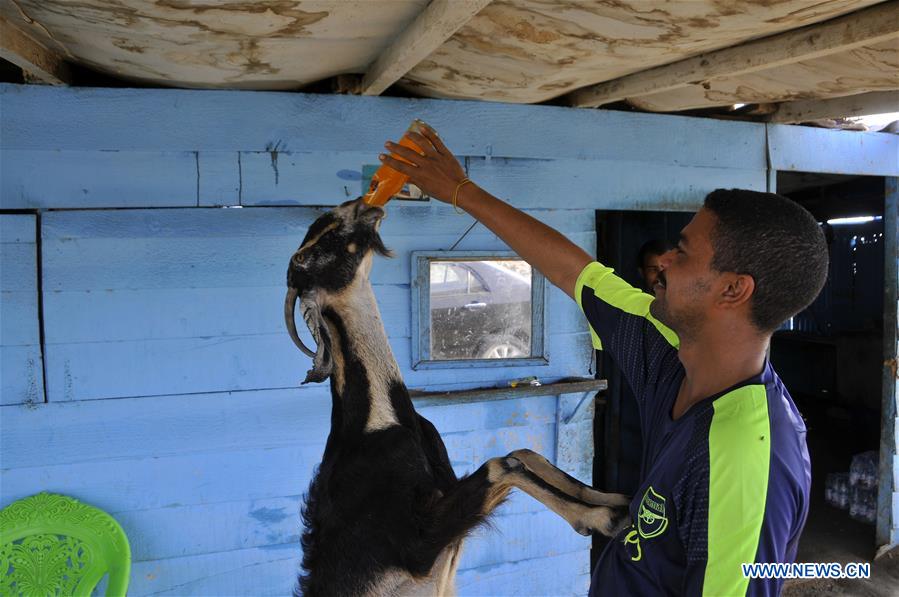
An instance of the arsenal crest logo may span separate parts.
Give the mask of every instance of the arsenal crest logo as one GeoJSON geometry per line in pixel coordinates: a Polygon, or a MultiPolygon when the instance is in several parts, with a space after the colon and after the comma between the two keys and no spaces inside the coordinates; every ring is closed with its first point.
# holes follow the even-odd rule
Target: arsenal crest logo
{"type": "Polygon", "coordinates": [[[666,513],[666,498],[655,492],[651,486],[645,492],[639,508],[637,527],[640,536],[645,539],[652,538],[661,535],[666,529],[668,525],[668,519],[666,513]]]}

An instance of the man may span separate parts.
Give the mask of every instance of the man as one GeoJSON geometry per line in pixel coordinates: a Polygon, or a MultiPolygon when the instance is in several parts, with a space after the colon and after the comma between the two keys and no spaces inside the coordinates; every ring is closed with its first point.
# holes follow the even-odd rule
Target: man
{"type": "Polygon", "coordinates": [[[494,197],[467,180],[461,166],[432,130],[410,135],[422,153],[388,142],[386,148],[409,163],[384,155],[381,161],[410,176],[411,182],[430,195],[458,206],[486,225],[523,258],[579,303],[589,322],[595,346],[608,350],[626,375],[639,404],[643,434],[641,485],[630,506],[632,525],[607,545],[594,571],[590,594],[625,595],[687,594],[692,595],[771,595],[780,592],[782,580],[744,578],[741,563],[793,561],[808,509],[810,467],[802,418],[765,356],[770,337],[779,324],[812,302],[825,282],[828,259],[824,238],[813,217],[798,205],[777,195],[747,191],[714,191],[682,232],[677,248],[663,255],[654,298],[627,284],[556,231],[494,197]]]}
{"type": "Polygon", "coordinates": [[[655,295],[654,286],[661,270],[661,257],[671,249],[667,242],[657,239],[652,239],[643,244],[640,249],[638,255],[638,270],[644,285],[643,290],[648,293],[655,295]]]}

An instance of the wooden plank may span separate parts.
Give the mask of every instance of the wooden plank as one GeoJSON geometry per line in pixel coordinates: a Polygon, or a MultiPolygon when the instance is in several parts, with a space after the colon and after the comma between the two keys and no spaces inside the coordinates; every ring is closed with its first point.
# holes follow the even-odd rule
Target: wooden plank
{"type": "Polygon", "coordinates": [[[795,123],[819,119],[849,117],[873,114],[887,113],[896,110],[899,105],[899,90],[864,93],[831,99],[803,100],[782,103],[777,106],[777,110],[765,119],[773,123],[795,123]]]}
{"type": "Polygon", "coordinates": [[[722,77],[703,81],[701,85],[694,85],[660,93],[629,98],[628,103],[641,110],[657,112],[672,112],[738,104],[757,104],[768,105],[775,110],[773,104],[798,100],[825,100],[858,94],[896,89],[899,74],[894,66],[899,58],[899,44],[895,39],[827,56],[732,77],[722,77]]]}
{"type": "MultiPolygon", "coordinates": [[[[559,468],[588,485],[592,485],[593,473],[594,439],[593,430],[594,420],[596,389],[561,394],[558,399],[556,444],[555,449],[555,463],[559,468]]],[[[603,382],[602,389],[606,388],[608,384],[603,382]]]]}
{"type": "MultiPolygon", "coordinates": [[[[88,290],[68,292],[56,291],[45,294],[44,300],[49,344],[64,344],[73,342],[225,337],[265,333],[284,333],[283,310],[264,309],[226,308],[231,305],[273,305],[283,301],[284,287],[266,288],[110,290],[99,293],[88,290]],[[213,311],[207,307],[221,303],[225,308],[213,311]],[[143,314],[139,319],[131,317],[136,310],[143,314]],[[79,313],[77,318],[66,317],[66,313],[79,313]],[[114,326],[102,326],[111,322],[124,322],[114,326]]],[[[389,338],[408,338],[410,334],[410,297],[408,285],[374,285],[373,289],[389,338]]],[[[560,291],[554,290],[550,297],[550,310],[552,314],[552,333],[568,333],[586,330],[584,316],[572,299],[560,291]]]]}
{"type": "Polygon", "coordinates": [[[53,85],[68,85],[71,81],[71,75],[69,69],[62,56],[34,40],[16,27],[4,17],[0,15],[0,57],[14,64],[42,82],[53,85]]]}
{"type": "Polygon", "coordinates": [[[272,151],[240,152],[242,189],[241,194],[241,204],[258,206],[281,205],[336,205],[344,201],[362,196],[361,173],[363,164],[379,164],[376,152],[297,152],[272,150],[272,151]]]}
{"type": "Polygon", "coordinates": [[[693,85],[699,85],[708,80],[720,77],[734,77],[828,55],[899,38],[899,2],[890,1],[831,20],[690,58],[577,90],[567,96],[569,106],[594,107],[628,98],[674,90],[693,85]]]}
{"type": "Polygon", "coordinates": [[[539,509],[535,511],[516,514],[504,514],[502,507],[497,511],[497,515],[491,518],[491,526],[479,529],[465,542],[458,570],[468,570],[506,563],[547,558],[566,553],[575,558],[582,553],[589,551],[591,540],[575,532],[562,518],[534,500],[539,509]]]}
{"type": "Polygon", "coordinates": [[[0,244],[34,243],[36,234],[35,221],[36,216],[32,214],[0,214],[0,244]]]}
{"type": "MultiPolygon", "coordinates": [[[[306,386],[296,389],[186,395],[104,401],[51,402],[30,408],[12,407],[2,409],[4,432],[0,437],[2,468],[7,469],[106,461],[113,453],[117,459],[125,459],[305,444],[323,445],[330,425],[331,399],[329,390],[322,386],[306,386]],[[33,450],[34,445],[42,445],[42,450],[33,450]]],[[[442,434],[487,432],[493,428],[552,424],[556,417],[556,399],[551,396],[508,397],[497,401],[466,402],[452,397],[440,399],[415,399],[416,409],[432,422],[442,434]]]]}
{"type": "Polygon", "coordinates": [[[0,394],[0,405],[8,405],[23,404],[28,406],[44,403],[44,392],[41,365],[41,354],[39,346],[0,346],[0,394]]]}
{"type": "MultiPolygon", "coordinates": [[[[294,388],[298,386],[310,365],[309,360],[298,352],[285,333],[244,336],[143,341],[97,342],[46,345],[47,396],[50,401],[89,400],[229,391],[294,388]]],[[[569,334],[550,334],[550,363],[542,366],[523,365],[483,368],[411,370],[411,345],[408,338],[393,339],[390,346],[409,386],[427,388],[435,384],[451,381],[477,387],[535,374],[544,379],[586,375],[592,361],[588,331],[569,334]]]]}
{"type": "MultiPolygon", "coordinates": [[[[284,282],[288,259],[296,249],[302,236],[250,238],[195,238],[174,242],[165,238],[108,239],[104,238],[63,240],[44,242],[43,253],[44,292],[86,290],[173,288],[230,288],[250,287],[271,288],[284,282]]],[[[442,235],[384,237],[385,243],[395,252],[395,258],[376,259],[371,276],[374,285],[408,284],[411,278],[410,261],[403,256],[413,251],[447,249],[458,242],[462,234],[442,235]]],[[[509,250],[505,243],[482,227],[477,227],[456,246],[456,250],[509,250]]],[[[567,235],[570,240],[591,253],[595,250],[595,233],[575,233],[567,235]]],[[[220,210],[226,213],[239,210],[220,210]]]]}
{"type": "MultiPolygon", "coordinates": [[[[148,156],[108,152],[94,154],[48,152],[33,161],[19,151],[5,151],[3,155],[2,207],[6,208],[121,207],[172,207],[196,205],[198,191],[203,205],[223,204],[234,200],[228,173],[220,177],[222,188],[218,189],[201,174],[199,191],[197,187],[196,156],[187,153],[160,156],[152,168],[141,167],[157,160],[148,156]],[[54,177],[47,177],[45,172],[54,172],[54,177]]],[[[698,183],[703,189],[726,185],[756,186],[755,178],[765,170],[698,168],[637,162],[574,160],[559,161],[485,160],[472,160],[471,176],[478,184],[489,185],[492,181],[484,177],[483,170],[488,167],[499,179],[512,180],[526,174],[526,181],[516,186],[522,190],[507,198],[521,208],[543,208],[561,206],[570,209],[593,208],[601,201],[596,195],[601,188],[618,195],[614,208],[664,209],[669,201],[665,195],[683,195],[694,190],[698,183]],[[648,170],[659,173],[658,177],[644,177],[648,170]],[[550,189],[551,195],[538,194],[550,189]]],[[[271,160],[266,153],[264,158],[242,157],[241,201],[243,205],[333,205],[359,196],[358,182],[341,178],[351,176],[352,170],[338,167],[332,177],[322,176],[322,171],[315,163],[291,162],[295,154],[281,154],[278,176],[272,171],[271,160]]],[[[451,209],[432,200],[433,209],[452,216],[451,209]]],[[[426,212],[428,204],[404,207],[426,212]]],[[[336,166],[361,166],[354,159],[336,166]]],[[[690,202],[678,208],[693,207],[690,202]]]]}
{"type": "MultiPolygon", "coordinates": [[[[274,447],[196,452],[166,456],[81,462],[2,470],[3,502],[8,503],[40,491],[47,491],[71,495],[109,512],[152,509],[266,499],[294,495],[307,489],[314,467],[321,462],[325,428],[322,433],[317,442],[274,447]]],[[[489,458],[504,455],[518,448],[530,448],[551,458],[555,434],[555,423],[443,434],[456,474],[471,473],[489,458]]]]}
{"type": "Polygon", "coordinates": [[[879,448],[878,493],[875,540],[878,547],[889,543],[892,528],[899,526],[899,511],[895,499],[889,499],[892,492],[899,490],[899,485],[893,477],[899,463],[899,434],[895,434],[899,421],[897,398],[899,394],[899,379],[895,366],[899,357],[899,335],[896,330],[899,317],[899,178],[891,177],[885,180],[884,188],[883,235],[884,247],[883,362],[881,408],[881,426],[879,448]]]}
{"type": "Polygon", "coordinates": [[[327,210],[308,207],[301,209],[268,209],[262,210],[244,209],[193,209],[189,210],[171,209],[113,210],[49,212],[42,218],[42,235],[44,242],[99,238],[126,239],[160,238],[185,242],[195,238],[242,238],[245,243],[250,238],[290,236],[298,246],[312,222],[327,210]]]}
{"type": "MultiPolygon", "coordinates": [[[[0,346],[20,346],[39,345],[37,289],[36,244],[32,241],[35,233],[34,216],[23,216],[31,219],[32,231],[32,238],[30,242],[0,244],[0,295],[2,299],[0,306],[0,346]]],[[[17,216],[0,215],[0,219],[17,216]]]]}
{"type": "Polygon", "coordinates": [[[0,214],[0,405],[23,404],[30,405],[44,403],[43,367],[38,313],[36,225],[36,216],[32,214],[0,214]]]}
{"type": "Polygon", "coordinates": [[[385,139],[396,139],[414,118],[421,118],[438,130],[449,148],[458,155],[545,159],[581,159],[634,160],[655,163],[765,170],[764,125],[674,116],[609,111],[575,110],[552,106],[526,106],[497,103],[284,93],[150,89],[67,89],[0,85],[0,104],[4,113],[0,128],[4,149],[69,150],[117,149],[123,151],[166,152],[189,151],[266,151],[276,147],[282,152],[357,152],[371,155],[382,151],[385,139]]]}
{"type": "Polygon", "coordinates": [[[296,544],[285,544],[178,558],[133,563],[128,593],[135,596],[185,596],[279,596],[292,594],[301,552],[296,544]]]}
{"type": "MultiPolygon", "coordinates": [[[[899,488],[899,458],[893,458],[893,470],[892,479],[893,487],[899,488]]],[[[899,417],[897,417],[894,422],[894,437],[899,439],[899,417]]],[[[899,520],[899,517],[894,516],[893,520],[899,520]]],[[[899,449],[899,446],[896,447],[899,449]]]]}
{"type": "MultiPolygon", "coordinates": [[[[119,238],[126,239],[149,238],[183,239],[195,238],[228,238],[291,237],[298,246],[312,222],[331,207],[307,207],[299,208],[278,208],[235,210],[202,209],[190,210],[111,210],[72,212],[53,212],[46,214],[42,223],[42,236],[44,241],[81,239],[86,238],[119,238]]],[[[400,203],[391,203],[380,230],[383,238],[387,240],[394,236],[450,234],[459,235],[471,225],[471,219],[454,213],[451,206],[436,201],[423,205],[404,205],[400,203]]],[[[545,223],[565,233],[596,231],[594,219],[588,210],[543,208],[527,208],[526,212],[545,223]]]]}
{"type": "Polygon", "coordinates": [[[0,150],[0,209],[117,207],[172,207],[197,205],[197,158],[194,152],[73,151],[15,150],[0,150]]]}
{"type": "Polygon", "coordinates": [[[32,288],[21,291],[15,290],[3,290],[0,294],[2,301],[0,305],[0,346],[39,346],[39,328],[37,298],[37,293],[34,287],[34,275],[31,278],[32,288]]]}
{"type": "MultiPolygon", "coordinates": [[[[283,310],[274,308],[245,308],[249,305],[275,305],[283,301],[285,290],[283,285],[265,288],[215,288],[108,289],[98,292],[94,289],[67,291],[54,290],[44,294],[45,319],[49,344],[58,344],[99,341],[146,340],[238,336],[265,333],[284,333],[283,310]],[[220,305],[223,309],[209,309],[210,305],[220,305]],[[134,312],[140,312],[142,317],[134,318],[134,312]],[[78,313],[78,317],[71,317],[70,313],[78,313]]],[[[411,332],[409,284],[373,285],[375,295],[389,338],[408,338],[411,332]]],[[[585,318],[575,302],[563,292],[553,287],[549,294],[552,333],[570,333],[587,330],[585,318]]],[[[4,294],[4,308],[28,308],[37,311],[32,296],[21,293],[4,294]],[[21,307],[12,307],[17,301],[21,307]]],[[[22,318],[3,322],[17,328],[25,326],[28,321],[22,318]]]]}
{"type": "MultiPolygon", "coordinates": [[[[524,209],[563,207],[567,209],[594,208],[599,190],[626,191],[635,199],[626,198],[621,201],[625,208],[630,208],[637,199],[651,210],[656,196],[664,192],[677,193],[676,187],[688,181],[702,184],[705,189],[715,184],[724,185],[731,181],[745,185],[747,180],[765,171],[763,167],[754,170],[662,165],[640,161],[573,159],[541,160],[512,160],[471,158],[469,174],[476,183],[483,185],[492,182],[484,177],[484,168],[504,179],[526,178],[519,186],[528,190],[504,197],[524,209]],[[659,177],[645,177],[645,171],[658,172],[659,177]],[[549,189],[550,195],[541,194],[549,189]]],[[[359,196],[357,183],[343,179],[369,161],[363,156],[333,159],[315,154],[279,153],[276,169],[269,153],[241,153],[243,176],[242,204],[247,205],[332,205],[359,196]]],[[[428,204],[434,211],[451,216],[457,215],[435,201],[422,205],[411,205],[405,209],[428,214],[428,204]]],[[[400,204],[391,204],[391,212],[400,204]]],[[[760,148],[760,158],[765,152],[760,148]]]]}
{"type": "Polygon", "coordinates": [[[456,584],[459,595],[483,596],[516,595],[586,595],[589,589],[590,567],[589,550],[533,560],[514,562],[459,571],[456,584]]]}
{"type": "Polygon", "coordinates": [[[768,126],[768,149],[772,169],[793,171],[886,176],[899,176],[899,136],[889,134],[834,130],[786,125],[772,124],[768,126]]]}
{"type": "MultiPolygon", "coordinates": [[[[132,566],[132,579],[128,593],[135,595],[258,595],[262,596],[288,594],[292,592],[299,561],[298,545],[288,544],[187,557],[136,563],[132,566]]],[[[456,578],[459,595],[584,595],[589,587],[589,551],[585,549],[577,552],[565,553],[546,558],[537,558],[461,570],[456,578]]]]}
{"type": "MultiPolygon", "coordinates": [[[[701,207],[705,195],[717,188],[741,188],[753,190],[765,190],[767,170],[693,167],[661,165],[619,160],[613,161],[559,160],[547,161],[531,160],[471,159],[469,163],[469,175],[472,180],[493,194],[505,199],[518,208],[563,204],[571,208],[683,211],[694,211],[701,207]]],[[[594,254],[595,247],[587,250],[594,254]]]]}
{"type": "Polygon", "coordinates": [[[241,176],[240,155],[236,152],[222,152],[205,151],[196,153],[197,165],[197,193],[199,206],[240,206],[241,176]]]}
{"type": "MultiPolygon", "coordinates": [[[[299,513],[304,498],[296,496],[240,502],[232,502],[195,506],[181,506],[150,510],[112,513],[129,537],[133,562],[181,557],[290,543],[296,546],[297,554],[301,553],[299,542],[302,525],[299,513]]],[[[478,530],[466,543],[461,567],[470,568],[579,551],[589,548],[589,540],[575,533],[562,518],[535,502],[526,512],[509,512],[508,503],[499,508],[491,519],[491,527],[478,530]]],[[[534,502],[528,495],[516,491],[515,495],[534,502]]]]}
{"type": "Polygon", "coordinates": [[[892,527],[892,535],[895,536],[899,530],[899,520],[895,515],[896,512],[899,512],[899,491],[894,491],[892,494],[892,510],[894,514],[893,518],[892,527]]]}
{"type": "Polygon", "coordinates": [[[295,545],[297,554],[301,554],[299,539],[302,526],[300,515],[301,498],[299,486],[297,495],[248,501],[227,502],[204,505],[176,506],[158,509],[135,511],[131,510],[111,513],[124,529],[129,540],[133,562],[182,557],[291,543],[295,545]]]}
{"type": "MultiPolygon", "coordinates": [[[[283,312],[285,285],[262,288],[202,288],[120,289],[61,291],[56,290],[45,293],[44,304],[48,344],[60,344],[83,342],[188,338],[230,337],[265,333],[269,334],[286,333],[283,312]],[[135,319],[134,312],[141,312],[141,317],[135,319]],[[78,317],[70,317],[71,313],[78,313],[78,317]]],[[[375,285],[374,290],[381,314],[390,337],[408,337],[410,333],[409,314],[410,310],[408,285],[375,285]]],[[[559,316],[568,332],[585,329],[575,313],[566,312],[559,316]]]]}
{"type": "Polygon", "coordinates": [[[468,402],[474,400],[488,400],[492,398],[504,399],[526,394],[530,396],[541,396],[587,392],[595,392],[607,389],[608,385],[607,380],[599,379],[584,378],[576,381],[569,381],[534,387],[525,386],[514,388],[509,387],[465,390],[453,392],[428,392],[412,391],[411,396],[419,403],[438,404],[442,401],[451,400],[455,403],[468,402]]]}
{"type": "Polygon", "coordinates": [[[491,2],[491,0],[433,0],[428,5],[411,24],[407,26],[377,58],[364,75],[361,86],[361,93],[365,95],[379,95],[439,47],[476,14],[491,2]]]}

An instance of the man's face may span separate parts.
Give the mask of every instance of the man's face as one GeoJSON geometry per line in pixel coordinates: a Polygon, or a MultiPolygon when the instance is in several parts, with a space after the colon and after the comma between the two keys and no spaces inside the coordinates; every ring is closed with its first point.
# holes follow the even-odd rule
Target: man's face
{"type": "Polygon", "coordinates": [[[661,259],[662,255],[658,254],[647,254],[640,268],[640,272],[644,281],[645,289],[655,295],[654,287],[661,269],[661,259]]]}
{"type": "Polygon", "coordinates": [[[715,215],[702,208],[682,231],[676,248],[659,257],[661,269],[653,287],[656,298],[650,305],[651,314],[682,337],[695,336],[702,327],[713,304],[712,283],[718,274],[710,269],[713,253],[711,238],[715,222],[715,215]]]}

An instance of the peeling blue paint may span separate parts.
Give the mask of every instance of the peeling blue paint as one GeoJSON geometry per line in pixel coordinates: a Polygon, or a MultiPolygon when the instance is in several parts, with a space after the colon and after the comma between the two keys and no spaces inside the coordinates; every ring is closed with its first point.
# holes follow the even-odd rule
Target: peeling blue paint
{"type": "Polygon", "coordinates": [[[271,508],[263,507],[249,512],[250,516],[261,522],[272,524],[277,523],[292,515],[284,512],[284,508],[271,508]]]}

